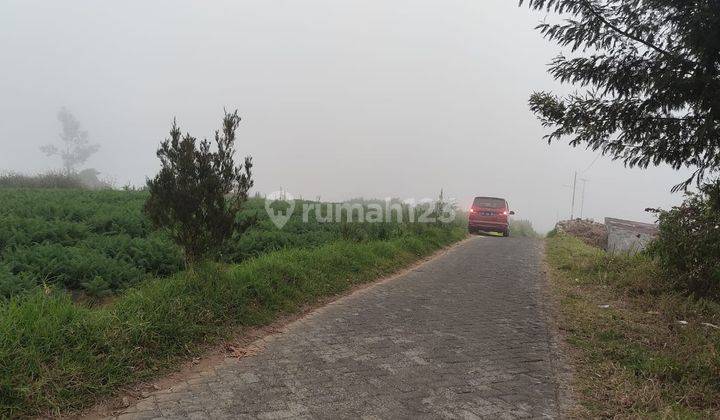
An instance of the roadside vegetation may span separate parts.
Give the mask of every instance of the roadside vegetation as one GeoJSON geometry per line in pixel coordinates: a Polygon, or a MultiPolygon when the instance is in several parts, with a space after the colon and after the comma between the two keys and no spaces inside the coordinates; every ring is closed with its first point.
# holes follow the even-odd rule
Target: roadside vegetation
{"type": "Polygon", "coordinates": [[[510,235],[512,237],[522,237],[539,238],[541,235],[535,231],[531,221],[522,219],[516,220],[512,219],[509,221],[510,235]]]}
{"type": "Polygon", "coordinates": [[[611,255],[566,234],[556,234],[547,239],[547,258],[550,266],[553,292],[559,303],[559,326],[571,349],[570,357],[575,369],[574,379],[583,412],[574,414],[581,417],[636,417],[709,418],[720,416],[720,303],[707,297],[693,296],[650,255],[611,255]]]}

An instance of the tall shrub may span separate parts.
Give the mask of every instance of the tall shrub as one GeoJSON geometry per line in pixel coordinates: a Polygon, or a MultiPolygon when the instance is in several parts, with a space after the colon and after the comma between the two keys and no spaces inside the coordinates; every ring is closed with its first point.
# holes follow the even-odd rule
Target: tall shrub
{"type": "Polygon", "coordinates": [[[236,131],[241,119],[236,112],[225,113],[222,130],[215,133],[215,151],[211,151],[211,142],[206,139],[200,142],[189,134],[182,135],[177,123],[173,122],[169,138],[162,142],[157,154],[162,166],[156,177],[147,183],[150,195],[145,206],[145,212],[156,226],[168,230],[172,238],[184,251],[186,264],[190,265],[217,252],[225,241],[235,232],[245,230],[249,224],[236,222],[236,215],[241,209],[253,184],[251,174],[252,162],[251,157],[246,157],[244,163],[236,166],[234,159],[236,131]]]}
{"type": "Polygon", "coordinates": [[[660,228],[658,237],[650,246],[648,251],[657,258],[662,267],[681,289],[697,296],[720,298],[720,182],[703,186],[700,193],[688,193],[687,198],[682,204],[668,211],[653,210],[658,214],[660,228]]]}

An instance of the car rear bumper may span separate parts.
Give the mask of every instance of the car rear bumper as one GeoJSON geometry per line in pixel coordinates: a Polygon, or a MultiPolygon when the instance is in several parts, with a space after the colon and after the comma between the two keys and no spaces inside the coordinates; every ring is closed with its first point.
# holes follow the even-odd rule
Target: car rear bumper
{"type": "Polygon", "coordinates": [[[503,231],[508,229],[508,223],[499,222],[483,221],[476,221],[470,220],[468,224],[469,228],[492,231],[503,231]]]}

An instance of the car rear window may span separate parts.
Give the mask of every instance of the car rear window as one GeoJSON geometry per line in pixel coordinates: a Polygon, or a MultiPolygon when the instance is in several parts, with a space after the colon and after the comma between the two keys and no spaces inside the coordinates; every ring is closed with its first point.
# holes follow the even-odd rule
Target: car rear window
{"type": "Polygon", "coordinates": [[[484,208],[505,208],[505,200],[496,198],[476,197],[473,203],[473,207],[484,208]]]}

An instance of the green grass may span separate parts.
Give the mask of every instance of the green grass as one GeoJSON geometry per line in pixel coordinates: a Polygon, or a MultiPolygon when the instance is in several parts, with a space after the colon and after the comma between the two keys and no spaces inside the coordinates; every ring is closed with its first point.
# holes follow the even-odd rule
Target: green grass
{"type": "Polygon", "coordinates": [[[0,304],[0,417],[51,415],[83,408],[133,382],[153,377],[177,365],[178,361],[197,354],[205,346],[227,337],[241,327],[270,323],[280,314],[294,312],[359,284],[393,272],[465,236],[464,229],[428,226],[385,241],[337,241],[314,248],[297,248],[268,253],[236,265],[207,264],[191,272],[177,273],[167,278],[147,280],[126,291],[109,305],[92,308],[74,303],[70,296],[60,290],[37,289],[30,293],[16,296],[0,304]]]}
{"type": "Polygon", "coordinates": [[[654,261],[645,255],[610,255],[575,238],[560,234],[547,239],[547,259],[551,269],[551,283],[559,308],[559,323],[569,345],[575,350],[570,353],[575,370],[574,387],[578,392],[582,410],[575,416],[588,417],[710,418],[720,416],[720,332],[702,323],[720,325],[720,303],[689,298],[675,291],[670,280],[665,279],[654,261]],[[677,321],[687,321],[685,326],[677,321]]]}

